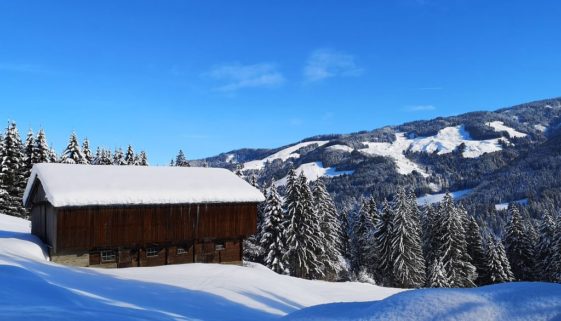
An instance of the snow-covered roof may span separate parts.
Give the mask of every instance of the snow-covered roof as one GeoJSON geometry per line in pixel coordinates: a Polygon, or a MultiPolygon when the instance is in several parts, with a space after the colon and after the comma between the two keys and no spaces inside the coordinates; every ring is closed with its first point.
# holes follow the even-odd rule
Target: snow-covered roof
{"type": "Polygon", "coordinates": [[[38,179],[44,188],[47,200],[55,207],[96,205],[175,204],[225,203],[247,203],[264,201],[264,197],[261,192],[228,170],[219,168],[179,167],[78,165],[70,164],[44,163],[34,165],[23,198],[25,205],[30,195],[33,184],[38,179]]]}

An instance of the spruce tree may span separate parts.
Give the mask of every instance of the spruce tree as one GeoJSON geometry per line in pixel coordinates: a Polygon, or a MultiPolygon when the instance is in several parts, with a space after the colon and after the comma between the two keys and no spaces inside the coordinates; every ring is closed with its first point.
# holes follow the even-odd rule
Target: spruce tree
{"type": "Polygon", "coordinates": [[[554,256],[554,248],[555,244],[554,239],[556,226],[554,218],[547,209],[543,215],[539,230],[539,240],[536,249],[536,265],[537,269],[542,276],[540,280],[547,281],[553,281],[553,274],[551,268],[552,257],[554,256]]]}
{"type": "Polygon", "coordinates": [[[275,185],[272,183],[268,190],[261,229],[261,237],[259,242],[264,251],[264,264],[270,269],[280,274],[288,274],[288,263],[284,254],[286,250],[284,230],[286,223],[284,214],[282,208],[282,201],[278,193],[275,185]]]}
{"type": "Polygon", "coordinates": [[[533,275],[534,263],[534,249],[519,211],[517,207],[514,203],[511,203],[508,208],[508,212],[510,215],[510,219],[506,227],[506,232],[504,240],[506,252],[509,261],[514,275],[517,280],[531,280],[533,275]]]}
{"type": "Polygon", "coordinates": [[[74,164],[86,164],[86,160],[84,155],[79,145],[77,137],[75,133],[72,133],[69,139],[68,145],[61,155],[60,160],[61,163],[74,164]]]}
{"type": "Polygon", "coordinates": [[[506,265],[504,264],[509,262],[503,255],[502,251],[498,248],[500,241],[494,240],[493,237],[488,237],[487,242],[485,254],[485,271],[482,275],[482,284],[490,284],[506,282],[511,281],[510,277],[511,273],[510,273],[508,264],[506,265]]]}
{"type": "Polygon", "coordinates": [[[45,133],[43,129],[41,129],[38,133],[35,142],[35,158],[34,162],[37,163],[48,163],[52,161],[51,156],[51,152],[48,145],[45,133]]]}
{"type": "Polygon", "coordinates": [[[92,164],[93,158],[92,153],[89,146],[89,140],[86,138],[85,138],[82,145],[82,152],[84,156],[85,164],[92,164]]]}
{"type": "Polygon", "coordinates": [[[553,254],[550,260],[551,260],[549,264],[548,270],[550,273],[550,277],[553,282],[561,283],[561,215],[557,215],[555,221],[555,230],[553,239],[552,244],[552,250],[553,254]]]}
{"type": "Polygon", "coordinates": [[[352,240],[352,248],[353,252],[352,259],[352,269],[355,273],[359,273],[362,270],[371,270],[370,268],[369,261],[371,249],[371,240],[373,237],[374,228],[371,216],[370,202],[364,200],[361,207],[359,210],[353,225],[352,240]]]}
{"type": "Polygon", "coordinates": [[[393,220],[394,213],[388,201],[384,200],[379,220],[374,229],[374,244],[375,250],[378,256],[377,271],[376,276],[378,284],[379,283],[386,286],[390,286],[394,283],[393,272],[393,265],[394,263],[392,255],[392,242],[393,220]]]}
{"type": "Polygon", "coordinates": [[[22,198],[27,179],[26,174],[25,158],[23,146],[20,136],[15,123],[10,123],[3,138],[2,151],[0,162],[0,189],[4,190],[1,203],[0,212],[9,215],[21,217],[26,217],[27,213],[22,204],[22,198]]]}
{"type": "Polygon", "coordinates": [[[181,150],[179,150],[178,154],[176,157],[175,162],[175,166],[182,167],[189,167],[190,165],[183,151],[181,150]]]}
{"type": "Polygon", "coordinates": [[[451,285],[449,280],[444,269],[441,259],[435,259],[428,269],[427,282],[427,286],[433,288],[447,288],[451,285]]]}
{"type": "Polygon", "coordinates": [[[126,154],[124,160],[125,164],[128,165],[133,166],[131,165],[136,165],[136,160],[134,151],[131,145],[128,145],[126,154]]]}
{"type": "Polygon", "coordinates": [[[137,165],[142,166],[147,166],[149,165],[147,155],[145,151],[140,151],[139,155],[138,153],[138,158],[137,165]]]}
{"type": "Polygon", "coordinates": [[[399,189],[393,210],[394,214],[392,221],[391,240],[391,257],[393,260],[393,271],[394,285],[398,287],[411,288],[417,288],[423,286],[426,281],[426,268],[421,245],[421,239],[419,234],[420,228],[417,223],[419,222],[418,218],[413,217],[414,213],[411,210],[410,203],[404,189],[399,189]]]}
{"type": "Polygon", "coordinates": [[[471,217],[468,222],[466,232],[467,250],[473,264],[476,268],[477,274],[478,274],[477,283],[480,284],[483,282],[483,276],[485,273],[485,253],[483,243],[479,226],[476,221],[475,218],[471,217]]]}
{"type": "Polygon", "coordinates": [[[122,148],[116,148],[113,155],[113,165],[126,165],[126,164],[122,148]]]}
{"type": "Polygon", "coordinates": [[[314,184],[313,193],[316,213],[320,223],[321,232],[324,234],[322,247],[326,250],[321,260],[324,265],[326,278],[329,280],[336,280],[341,269],[341,246],[342,233],[337,211],[334,203],[326,188],[322,179],[318,179],[314,184]]]}
{"type": "Polygon", "coordinates": [[[462,217],[464,214],[461,209],[456,208],[451,196],[448,192],[444,197],[440,205],[435,229],[437,230],[436,234],[438,238],[436,242],[438,245],[437,257],[441,259],[445,270],[450,281],[452,287],[471,287],[476,286],[474,282],[477,276],[476,268],[473,265],[467,249],[467,244],[464,226],[465,219],[462,217]]]}
{"type": "Polygon", "coordinates": [[[34,164],[36,163],[37,156],[36,155],[36,144],[33,131],[30,129],[27,136],[24,147],[25,161],[25,170],[26,168],[25,176],[28,177],[34,164]]]}
{"type": "Polygon", "coordinates": [[[50,163],[54,163],[58,162],[58,157],[56,152],[54,148],[51,146],[49,153],[49,161],[50,163]]]}
{"type": "Polygon", "coordinates": [[[318,258],[323,254],[323,248],[320,241],[323,236],[318,222],[313,204],[313,197],[305,176],[301,173],[299,177],[296,176],[294,169],[289,172],[287,181],[286,210],[287,219],[286,236],[286,241],[287,249],[285,254],[285,258],[288,263],[290,274],[297,277],[310,279],[314,279],[323,277],[323,266],[318,258]]]}
{"type": "Polygon", "coordinates": [[[496,247],[502,266],[504,272],[507,277],[507,281],[514,281],[515,279],[514,275],[511,268],[511,265],[508,259],[505,248],[503,244],[500,239],[496,239],[496,247]]]}

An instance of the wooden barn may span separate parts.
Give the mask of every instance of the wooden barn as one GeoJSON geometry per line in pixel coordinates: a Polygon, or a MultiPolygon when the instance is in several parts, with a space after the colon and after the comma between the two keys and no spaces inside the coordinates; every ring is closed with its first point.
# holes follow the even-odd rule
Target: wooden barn
{"type": "Polygon", "coordinates": [[[261,192],[228,170],[215,168],[126,166],[103,166],[56,164],[37,164],[33,168],[23,199],[25,206],[31,210],[32,232],[48,245],[52,261],[64,264],[83,266],[116,267],[150,266],[193,262],[212,263],[239,263],[242,259],[242,240],[256,231],[257,205],[265,199],[261,192]]]}

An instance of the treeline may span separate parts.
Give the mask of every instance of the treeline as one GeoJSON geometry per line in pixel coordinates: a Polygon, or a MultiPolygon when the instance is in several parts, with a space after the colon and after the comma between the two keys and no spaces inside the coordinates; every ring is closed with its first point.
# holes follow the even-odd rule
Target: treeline
{"type": "Polygon", "coordinates": [[[132,147],[128,146],[126,153],[119,147],[112,153],[108,149],[97,148],[95,155],[90,149],[88,138],[80,145],[76,134],[72,132],[67,146],[59,156],[48,144],[45,131],[41,129],[36,136],[31,129],[23,142],[15,123],[11,121],[3,134],[0,134],[0,213],[27,218],[28,214],[22,203],[23,193],[33,165],[37,163],[56,163],[103,165],[135,165],[144,166],[148,165],[147,154],[143,150],[137,154],[132,147]]]}
{"type": "Polygon", "coordinates": [[[504,236],[499,238],[486,226],[481,227],[474,217],[470,217],[464,208],[455,204],[448,193],[437,206],[418,207],[414,193],[400,189],[391,201],[384,200],[380,205],[372,198],[364,202],[357,212],[342,216],[337,212],[321,178],[310,185],[302,174],[297,176],[292,169],[288,176],[285,198],[279,196],[276,186],[272,185],[265,189],[266,200],[260,209],[258,233],[246,242],[245,259],[260,262],[276,272],[311,279],[368,281],[385,286],[408,288],[431,287],[467,287],[512,281],[544,281],[561,282],[561,218],[548,212],[544,213],[540,225],[535,227],[530,218],[523,217],[515,203],[508,207],[508,221],[504,236]]]}

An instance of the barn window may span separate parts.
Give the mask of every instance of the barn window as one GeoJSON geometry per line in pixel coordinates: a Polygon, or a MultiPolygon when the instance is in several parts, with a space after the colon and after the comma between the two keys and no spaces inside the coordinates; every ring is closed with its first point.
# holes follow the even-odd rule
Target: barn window
{"type": "Polygon", "coordinates": [[[177,255],[181,255],[187,253],[186,249],[183,247],[177,247],[176,253],[177,255]]]}
{"type": "Polygon", "coordinates": [[[116,258],[116,254],[115,251],[111,250],[107,250],[105,251],[101,251],[101,259],[102,263],[113,262],[115,262],[116,258]]]}
{"type": "Polygon", "coordinates": [[[146,252],[147,253],[147,257],[154,257],[158,256],[159,252],[159,249],[154,247],[150,248],[148,248],[146,252]]]}

